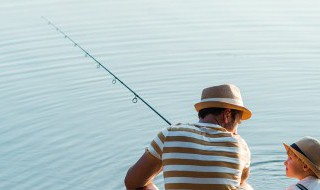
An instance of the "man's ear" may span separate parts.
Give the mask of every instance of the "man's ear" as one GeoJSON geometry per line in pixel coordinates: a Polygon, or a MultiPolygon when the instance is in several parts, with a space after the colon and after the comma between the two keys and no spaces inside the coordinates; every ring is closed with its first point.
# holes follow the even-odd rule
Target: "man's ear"
{"type": "Polygon", "coordinates": [[[224,110],[223,113],[223,119],[225,123],[228,123],[228,118],[231,117],[231,109],[228,108],[224,110]]]}

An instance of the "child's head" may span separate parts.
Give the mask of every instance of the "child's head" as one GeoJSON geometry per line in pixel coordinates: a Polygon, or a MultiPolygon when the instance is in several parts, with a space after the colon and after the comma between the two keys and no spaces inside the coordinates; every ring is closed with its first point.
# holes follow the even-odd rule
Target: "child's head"
{"type": "Polygon", "coordinates": [[[320,178],[320,143],[317,139],[310,137],[305,137],[294,143],[290,146],[286,144],[284,144],[285,147],[287,151],[288,157],[289,158],[285,161],[286,171],[286,176],[293,178],[296,178],[300,180],[308,176],[313,176],[319,178],[320,178]]]}
{"type": "Polygon", "coordinates": [[[287,159],[284,163],[286,167],[286,176],[292,178],[302,179],[306,176],[311,176],[309,175],[315,176],[313,172],[308,168],[306,164],[305,165],[301,159],[299,159],[290,149],[288,150],[287,151],[287,159]]]}

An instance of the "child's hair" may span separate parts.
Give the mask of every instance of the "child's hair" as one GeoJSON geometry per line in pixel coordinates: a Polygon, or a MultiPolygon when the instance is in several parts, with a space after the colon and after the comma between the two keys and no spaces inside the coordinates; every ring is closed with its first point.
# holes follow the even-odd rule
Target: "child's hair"
{"type": "Polygon", "coordinates": [[[296,154],[294,154],[294,152],[289,149],[287,151],[287,155],[292,157],[296,160],[302,163],[304,163],[301,159],[296,156],[296,154]]]}
{"type": "Polygon", "coordinates": [[[303,161],[293,152],[289,149],[287,152],[288,156],[290,156],[294,158],[296,159],[294,160],[297,160],[301,162],[303,161]]]}

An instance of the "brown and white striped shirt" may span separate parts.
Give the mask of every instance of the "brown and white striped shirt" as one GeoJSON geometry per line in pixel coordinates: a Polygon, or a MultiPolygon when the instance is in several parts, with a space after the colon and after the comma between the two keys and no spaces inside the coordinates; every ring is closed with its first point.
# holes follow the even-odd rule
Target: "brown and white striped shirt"
{"type": "Polygon", "coordinates": [[[157,136],[151,143],[147,151],[157,158],[162,160],[165,188],[167,190],[176,189],[183,190],[187,189],[202,190],[207,190],[211,189],[218,190],[239,190],[242,171],[250,166],[250,151],[245,141],[238,135],[234,135],[218,125],[206,123],[198,123],[196,124],[180,124],[174,127],[167,128],[160,132],[157,136]]]}

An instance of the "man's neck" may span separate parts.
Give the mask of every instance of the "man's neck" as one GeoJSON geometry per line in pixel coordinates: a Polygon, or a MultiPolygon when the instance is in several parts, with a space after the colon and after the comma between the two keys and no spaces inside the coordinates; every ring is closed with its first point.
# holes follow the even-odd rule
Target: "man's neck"
{"type": "Polygon", "coordinates": [[[221,122],[219,122],[218,118],[213,116],[214,115],[209,115],[204,118],[200,118],[199,121],[201,123],[206,123],[215,124],[223,127],[221,124],[221,122]]]}
{"type": "Polygon", "coordinates": [[[226,129],[226,130],[235,134],[237,134],[237,131],[234,131],[234,130],[230,128],[225,126],[223,122],[220,120],[218,116],[217,117],[212,115],[208,115],[204,118],[200,118],[199,121],[201,123],[206,123],[215,124],[220,126],[226,129]]]}

